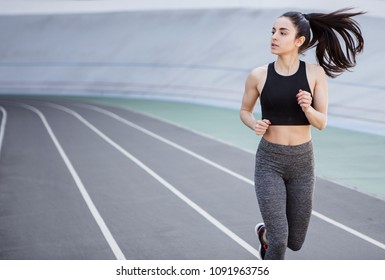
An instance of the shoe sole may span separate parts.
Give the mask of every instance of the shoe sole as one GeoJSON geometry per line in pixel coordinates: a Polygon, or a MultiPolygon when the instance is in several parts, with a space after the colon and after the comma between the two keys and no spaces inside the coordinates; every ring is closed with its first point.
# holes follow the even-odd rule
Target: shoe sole
{"type": "MultiPolygon", "coordinates": [[[[260,242],[258,232],[258,228],[262,225],[264,225],[264,223],[258,223],[255,227],[255,233],[258,238],[259,243],[260,242]]],[[[260,243],[258,251],[259,255],[259,257],[262,261],[263,259],[260,252],[261,252],[262,245],[260,243]]]]}
{"type": "Polygon", "coordinates": [[[264,225],[264,223],[258,223],[255,227],[255,233],[259,238],[258,233],[258,228],[262,225],[264,225]]]}

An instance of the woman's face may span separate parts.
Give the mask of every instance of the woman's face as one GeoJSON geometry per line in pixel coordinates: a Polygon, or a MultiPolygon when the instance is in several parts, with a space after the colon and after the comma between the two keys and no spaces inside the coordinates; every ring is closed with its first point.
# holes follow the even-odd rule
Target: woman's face
{"type": "Polygon", "coordinates": [[[297,31],[295,27],[288,17],[279,17],[275,22],[272,29],[271,46],[271,51],[273,54],[280,55],[289,54],[294,52],[298,53],[298,48],[303,44],[304,37],[296,38],[297,31]]]}

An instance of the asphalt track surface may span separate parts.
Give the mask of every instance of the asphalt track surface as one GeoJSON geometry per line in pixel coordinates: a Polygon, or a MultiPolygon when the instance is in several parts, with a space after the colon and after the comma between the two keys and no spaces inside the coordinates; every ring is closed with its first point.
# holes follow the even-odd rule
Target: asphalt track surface
{"type": "MultiPolygon", "coordinates": [[[[252,154],[156,119],[121,108],[54,99],[50,100],[2,97],[0,101],[2,111],[0,173],[0,259],[258,259],[258,242],[254,232],[254,225],[261,220],[252,183],[254,159],[252,154]]],[[[383,201],[317,178],[313,215],[304,248],[298,252],[287,251],[286,259],[385,259],[385,225],[383,216],[385,205],[383,201]]]]}

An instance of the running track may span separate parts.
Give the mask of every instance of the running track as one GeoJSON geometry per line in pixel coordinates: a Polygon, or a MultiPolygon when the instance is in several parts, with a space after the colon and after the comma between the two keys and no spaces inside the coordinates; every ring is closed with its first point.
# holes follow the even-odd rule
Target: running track
{"type": "MultiPolygon", "coordinates": [[[[1,97],[0,102],[1,116],[0,149],[0,259],[257,259],[258,243],[253,231],[254,224],[261,220],[253,187],[253,175],[254,155],[162,121],[121,108],[81,103],[77,101],[45,100],[1,97]]],[[[313,216],[305,245],[300,252],[287,251],[287,259],[385,259],[385,202],[317,178],[313,216]]]]}

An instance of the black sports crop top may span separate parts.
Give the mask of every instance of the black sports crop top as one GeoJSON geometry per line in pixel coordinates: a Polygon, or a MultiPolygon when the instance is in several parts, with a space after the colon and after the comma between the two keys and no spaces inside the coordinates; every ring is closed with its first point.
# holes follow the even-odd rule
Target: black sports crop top
{"type": "Polygon", "coordinates": [[[295,74],[288,76],[283,76],[275,72],[274,63],[270,63],[268,66],[268,71],[266,80],[261,95],[260,99],[262,114],[262,119],[269,119],[272,125],[309,125],[309,122],[305,114],[300,106],[297,102],[296,97],[300,89],[311,92],[306,74],[306,63],[301,60],[299,68],[295,74]]]}

